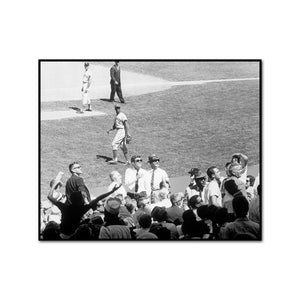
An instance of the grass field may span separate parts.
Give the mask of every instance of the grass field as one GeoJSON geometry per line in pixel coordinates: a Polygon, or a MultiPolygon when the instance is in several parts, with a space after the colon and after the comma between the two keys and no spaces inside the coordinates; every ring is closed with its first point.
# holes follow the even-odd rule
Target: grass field
{"type": "MultiPolygon", "coordinates": [[[[190,86],[177,86],[165,91],[127,98],[128,105],[122,106],[122,111],[128,116],[133,142],[129,146],[129,155],[141,154],[145,161],[149,154],[155,153],[161,157],[161,165],[168,173],[170,177],[186,175],[187,171],[192,167],[200,166],[204,170],[213,165],[223,169],[225,163],[229,160],[232,153],[240,151],[249,155],[249,165],[259,164],[259,81],[224,82],[190,86]]],[[[113,134],[107,135],[105,131],[111,127],[115,113],[113,108],[113,104],[106,101],[93,100],[93,109],[105,112],[109,116],[67,119],[41,122],[41,196],[45,197],[48,190],[49,181],[60,171],[66,172],[66,179],[69,175],[67,167],[70,162],[79,161],[82,165],[86,184],[90,187],[106,186],[110,181],[107,175],[114,169],[118,169],[123,175],[126,167],[121,165],[111,166],[96,155],[111,156],[111,141],[113,134]]],[[[258,77],[258,64],[254,63],[246,65],[230,64],[216,65],[206,64],[188,63],[165,64],[165,68],[161,68],[161,63],[132,63],[122,63],[123,69],[154,75],[169,80],[191,80],[212,79],[258,77]]],[[[41,110],[62,110],[72,106],[80,106],[80,101],[70,101],[66,102],[41,103],[41,110]]],[[[124,159],[119,152],[120,158],[124,159]]]]}

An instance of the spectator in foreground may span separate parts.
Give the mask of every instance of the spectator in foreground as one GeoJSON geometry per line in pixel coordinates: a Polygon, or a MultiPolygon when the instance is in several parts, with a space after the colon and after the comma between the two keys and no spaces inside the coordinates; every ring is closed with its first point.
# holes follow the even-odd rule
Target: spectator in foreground
{"type": "Polygon", "coordinates": [[[260,224],[261,216],[260,209],[261,189],[261,185],[258,185],[257,190],[257,194],[255,198],[250,202],[249,213],[249,219],[252,221],[258,223],[256,224],[260,224]]]}
{"type": "Polygon", "coordinates": [[[131,157],[131,167],[125,170],[125,185],[130,194],[132,198],[136,198],[134,197],[142,192],[146,192],[147,196],[150,197],[151,190],[149,182],[149,180],[147,180],[148,172],[144,169],[142,167],[142,159],[140,155],[135,155],[131,157]]]}
{"type": "Polygon", "coordinates": [[[168,218],[171,221],[176,225],[178,225],[182,224],[183,220],[182,216],[184,211],[184,210],[182,207],[183,200],[184,196],[183,193],[177,193],[171,195],[170,200],[172,204],[172,206],[166,209],[168,218]]]}
{"type": "Polygon", "coordinates": [[[158,237],[154,234],[150,232],[150,228],[152,224],[152,220],[151,216],[147,214],[144,214],[140,216],[138,220],[139,225],[139,229],[135,229],[136,237],[136,239],[158,239],[158,237]]]}
{"type": "Polygon", "coordinates": [[[168,218],[166,209],[165,207],[161,207],[155,206],[157,207],[154,207],[151,213],[151,215],[154,221],[155,221],[163,227],[167,228],[171,233],[171,239],[177,239],[178,237],[178,232],[176,227],[175,224],[167,222],[168,218]]]}
{"type": "Polygon", "coordinates": [[[69,170],[71,174],[71,177],[67,180],[65,189],[65,193],[67,198],[67,200],[70,204],[70,198],[72,193],[76,192],[80,192],[81,193],[85,203],[87,204],[87,203],[91,202],[91,198],[90,193],[88,189],[84,183],[84,181],[82,177],[82,170],[80,165],[78,162],[74,162],[69,165],[69,170]]]}
{"type": "Polygon", "coordinates": [[[226,225],[223,232],[222,231],[221,239],[227,239],[231,240],[235,238],[237,234],[250,234],[255,235],[256,239],[260,239],[260,225],[248,219],[247,215],[249,210],[249,203],[245,196],[238,196],[233,198],[232,204],[234,212],[237,218],[235,221],[226,225]]]}
{"type": "Polygon", "coordinates": [[[131,233],[129,228],[127,227],[125,222],[118,216],[119,214],[121,204],[121,200],[118,198],[110,198],[106,201],[105,205],[104,218],[104,224],[101,228],[100,230],[99,239],[132,239],[131,233]]]}
{"type": "Polygon", "coordinates": [[[241,192],[233,179],[228,179],[230,180],[226,180],[224,184],[224,188],[225,194],[222,200],[223,204],[223,207],[225,207],[230,215],[234,214],[232,203],[233,198],[238,195],[242,195],[242,192],[241,192]]]}
{"type": "Polygon", "coordinates": [[[205,194],[205,203],[209,205],[214,205],[218,207],[222,207],[222,200],[220,188],[220,173],[219,169],[214,166],[213,166],[209,168],[208,167],[207,174],[209,179],[209,183],[206,189],[205,194]]]}
{"type": "Polygon", "coordinates": [[[68,204],[57,201],[53,196],[53,193],[59,181],[56,178],[55,181],[49,192],[48,197],[49,200],[60,209],[62,215],[60,227],[61,233],[61,238],[65,239],[69,239],[70,237],[75,231],[77,229],[84,214],[91,209],[96,209],[98,202],[104,199],[110,195],[117,190],[121,186],[115,186],[112,191],[99,196],[86,205],[84,201],[83,194],[79,191],[71,193],[69,200],[71,204],[68,204]]]}
{"type": "MultiPolygon", "coordinates": [[[[107,190],[108,192],[112,190],[116,185],[121,187],[117,190],[117,191],[110,195],[110,197],[115,197],[120,195],[122,202],[125,201],[125,198],[127,195],[126,191],[122,185],[122,175],[117,171],[112,171],[109,176],[110,176],[111,182],[107,190]]],[[[125,205],[125,202],[124,203],[125,205]]]]}
{"type": "Polygon", "coordinates": [[[254,187],[255,177],[251,175],[248,175],[246,181],[246,186],[245,184],[246,189],[247,197],[249,201],[249,202],[254,199],[255,193],[254,187]]]}
{"type": "Polygon", "coordinates": [[[248,168],[248,157],[244,154],[240,153],[236,153],[232,155],[232,159],[231,161],[232,163],[236,163],[240,165],[239,174],[239,178],[245,185],[246,181],[248,168]]]}
{"type": "Polygon", "coordinates": [[[188,201],[192,196],[197,195],[199,195],[199,190],[198,192],[197,186],[195,180],[195,176],[194,178],[195,173],[199,173],[200,171],[201,170],[197,168],[193,168],[188,172],[190,175],[190,183],[186,189],[185,190],[185,196],[188,201]]]}
{"type": "Polygon", "coordinates": [[[151,167],[151,169],[148,173],[148,178],[147,176],[148,184],[146,185],[150,186],[151,190],[150,194],[151,202],[151,203],[155,203],[159,201],[159,197],[158,196],[160,191],[164,188],[169,189],[169,178],[165,170],[161,169],[160,166],[160,161],[159,157],[154,154],[150,156],[149,155],[148,162],[151,167]]]}

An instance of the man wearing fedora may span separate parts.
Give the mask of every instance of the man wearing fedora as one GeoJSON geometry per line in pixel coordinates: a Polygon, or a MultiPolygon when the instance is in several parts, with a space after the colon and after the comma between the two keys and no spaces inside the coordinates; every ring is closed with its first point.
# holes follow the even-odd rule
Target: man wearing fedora
{"type": "Polygon", "coordinates": [[[160,193],[162,189],[169,189],[170,185],[169,182],[169,178],[165,170],[164,170],[159,167],[160,160],[158,156],[154,154],[150,156],[149,155],[148,162],[151,167],[151,169],[148,173],[148,184],[150,184],[151,192],[151,203],[155,203],[159,201],[159,193],[160,193]]]}

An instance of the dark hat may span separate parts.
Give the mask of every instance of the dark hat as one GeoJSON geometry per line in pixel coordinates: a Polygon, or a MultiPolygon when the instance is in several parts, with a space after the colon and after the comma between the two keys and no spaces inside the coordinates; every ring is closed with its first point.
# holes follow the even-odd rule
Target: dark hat
{"type": "Polygon", "coordinates": [[[115,104],[115,108],[121,108],[120,104],[115,104]]]}
{"type": "Polygon", "coordinates": [[[150,163],[154,161],[155,160],[159,160],[159,157],[157,155],[153,154],[152,155],[148,157],[148,162],[150,163]]]}
{"type": "Polygon", "coordinates": [[[200,170],[194,173],[194,177],[195,179],[200,178],[206,178],[206,174],[202,172],[200,170]]]}
{"type": "Polygon", "coordinates": [[[105,203],[105,210],[111,214],[115,214],[115,215],[119,214],[119,212],[121,204],[121,200],[117,198],[109,198],[105,203]]]}
{"type": "Polygon", "coordinates": [[[89,64],[90,63],[86,62],[85,61],[84,66],[89,66],[89,64]]]}
{"type": "Polygon", "coordinates": [[[197,168],[191,168],[191,169],[188,173],[192,175],[193,175],[201,170],[197,168]]]}

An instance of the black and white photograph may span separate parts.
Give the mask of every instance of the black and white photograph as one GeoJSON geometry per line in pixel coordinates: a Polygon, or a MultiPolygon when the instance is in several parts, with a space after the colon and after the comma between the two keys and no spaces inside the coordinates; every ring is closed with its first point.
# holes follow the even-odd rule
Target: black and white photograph
{"type": "Polygon", "coordinates": [[[297,236],[300,205],[297,188],[300,119],[299,114],[299,10],[297,1],[156,1],[35,1],[5,1],[1,7],[2,66],[1,163],[2,167],[1,252],[1,299],[64,299],[81,300],[91,297],[128,300],[181,299],[217,300],[258,299],[300,299],[297,271],[300,267],[299,246],[297,236]]]}
{"type": "Polygon", "coordinates": [[[39,161],[40,165],[39,192],[39,241],[61,240],[97,241],[101,240],[226,241],[262,241],[262,154],[262,63],[261,59],[227,60],[114,60],[40,60],[39,65],[39,161]]]}

